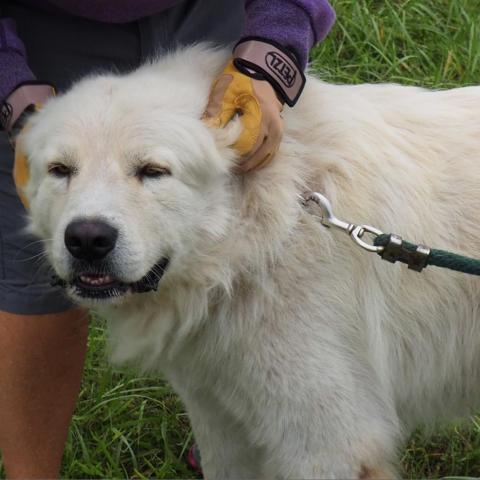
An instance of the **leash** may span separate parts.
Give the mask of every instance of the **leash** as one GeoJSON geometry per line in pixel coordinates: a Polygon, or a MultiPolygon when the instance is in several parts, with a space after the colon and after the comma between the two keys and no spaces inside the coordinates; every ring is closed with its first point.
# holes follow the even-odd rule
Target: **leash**
{"type": "Polygon", "coordinates": [[[377,228],[367,225],[357,225],[340,220],[334,215],[330,201],[324,196],[317,192],[308,192],[300,196],[300,200],[306,208],[311,201],[321,208],[320,223],[328,228],[336,228],[348,234],[357,245],[370,252],[376,253],[384,260],[394,263],[398,261],[407,265],[409,269],[420,272],[429,265],[435,266],[473,275],[480,275],[480,260],[447,251],[429,248],[423,245],[411,243],[403,240],[398,234],[386,234],[377,228]],[[371,244],[363,238],[366,234],[374,238],[371,244]]]}

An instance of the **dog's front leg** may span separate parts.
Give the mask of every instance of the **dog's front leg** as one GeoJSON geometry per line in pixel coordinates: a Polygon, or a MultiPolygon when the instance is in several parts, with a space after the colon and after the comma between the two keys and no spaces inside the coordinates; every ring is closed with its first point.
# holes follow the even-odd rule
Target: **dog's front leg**
{"type": "Polygon", "coordinates": [[[336,445],[326,443],[322,445],[308,445],[302,449],[305,445],[301,435],[293,434],[290,442],[286,434],[283,444],[278,446],[275,450],[264,455],[265,462],[258,478],[295,479],[293,478],[312,479],[326,478],[332,479],[371,480],[393,480],[398,478],[386,459],[382,458],[373,461],[367,453],[363,462],[361,458],[355,458],[357,453],[348,448],[353,447],[346,444],[338,445],[338,450],[331,449],[336,445]]]}
{"type": "Polygon", "coordinates": [[[215,399],[209,395],[197,392],[194,398],[187,396],[182,396],[193,428],[195,438],[199,446],[203,473],[206,479],[251,479],[260,478],[260,468],[259,470],[261,452],[253,446],[247,439],[245,426],[240,425],[215,399]]]}
{"type": "Polygon", "coordinates": [[[391,467],[395,451],[395,431],[382,415],[366,414],[359,400],[351,409],[337,397],[337,402],[324,403],[319,401],[316,409],[314,402],[307,404],[285,404],[271,402],[268,408],[264,410],[262,420],[256,427],[255,437],[259,439],[263,436],[261,443],[265,446],[259,478],[268,478],[287,479],[291,478],[316,479],[320,478],[361,480],[390,479],[396,478],[394,471],[391,467]]]}

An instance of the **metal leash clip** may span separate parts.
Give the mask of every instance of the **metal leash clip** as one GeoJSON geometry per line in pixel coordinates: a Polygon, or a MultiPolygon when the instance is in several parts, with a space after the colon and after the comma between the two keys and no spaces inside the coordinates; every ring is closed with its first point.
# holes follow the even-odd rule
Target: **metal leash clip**
{"type": "Polygon", "coordinates": [[[333,213],[332,207],[328,199],[320,193],[310,191],[298,196],[303,206],[307,208],[309,203],[313,201],[320,209],[322,213],[318,216],[313,210],[308,213],[317,216],[325,227],[334,227],[347,233],[357,245],[370,252],[377,253],[382,259],[392,263],[400,262],[407,265],[409,269],[420,272],[429,265],[440,267],[469,274],[480,276],[480,260],[444,250],[432,249],[423,245],[404,241],[400,236],[393,234],[385,234],[377,228],[366,225],[356,225],[338,219],[333,213]],[[363,238],[366,233],[373,237],[373,243],[368,243],[363,238]]]}
{"type": "Polygon", "coordinates": [[[383,235],[383,232],[376,228],[368,225],[357,225],[346,222],[339,219],[334,215],[331,204],[327,198],[318,192],[306,192],[305,194],[299,195],[302,203],[306,208],[309,202],[313,202],[319,206],[321,210],[321,215],[320,220],[323,225],[328,228],[333,227],[341,230],[347,233],[357,245],[370,252],[380,254],[384,251],[384,246],[376,246],[363,240],[363,235],[368,234],[375,236],[383,235]]]}

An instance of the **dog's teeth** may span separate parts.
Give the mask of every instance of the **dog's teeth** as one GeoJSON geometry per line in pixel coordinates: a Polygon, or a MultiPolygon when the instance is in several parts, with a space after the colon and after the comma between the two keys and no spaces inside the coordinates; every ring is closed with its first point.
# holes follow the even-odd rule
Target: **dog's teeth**
{"type": "Polygon", "coordinates": [[[97,276],[93,277],[88,275],[80,275],[80,280],[84,283],[91,285],[95,285],[95,286],[108,284],[114,282],[114,280],[111,276],[107,275],[101,276],[97,276]]]}

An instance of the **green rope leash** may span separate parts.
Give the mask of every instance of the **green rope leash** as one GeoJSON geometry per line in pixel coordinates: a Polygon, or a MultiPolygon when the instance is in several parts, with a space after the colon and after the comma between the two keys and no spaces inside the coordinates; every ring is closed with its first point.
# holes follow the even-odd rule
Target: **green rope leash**
{"type": "Polygon", "coordinates": [[[338,229],[348,234],[357,245],[370,252],[376,253],[386,260],[392,263],[399,261],[408,265],[408,268],[420,272],[429,265],[445,268],[464,273],[480,276],[480,260],[442,250],[432,249],[422,245],[417,245],[403,240],[400,236],[393,234],[386,234],[374,227],[367,225],[356,225],[337,218],[334,214],[329,200],[318,192],[308,192],[298,196],[306,209],[312,202],[320,208],[320,214],[310,211],[310,213],[318,217],[325,227],[338,229]],[[364,239],[367,234],[373,236],[373,242],[364,239]]]}
{"type": "MultiPolygon", "coordinates": [[[[422,268],[431,265],[473,275],[480,275],[480,260],[443,250],[435,249],[427,249],[429,252],[423,262],[422,268]]],[[[415,264],[415,255],[417,255],[418,249],[424,247],[405,241],[401,241],[401,247],[405,252],[405,254],[394,260],[408,264],[413,269],[417,269],[411,263],[415,264]]],[[[400,238],[389,234],[383,234],[374,238],[374,246],[384,247],[383,252],[378,252],[383,258],[389,256],[389,247],[392,243],[392,238],[400,238]]],[[[384,258],[390,261],[392,261],[388,258],[384,258]]]]}

